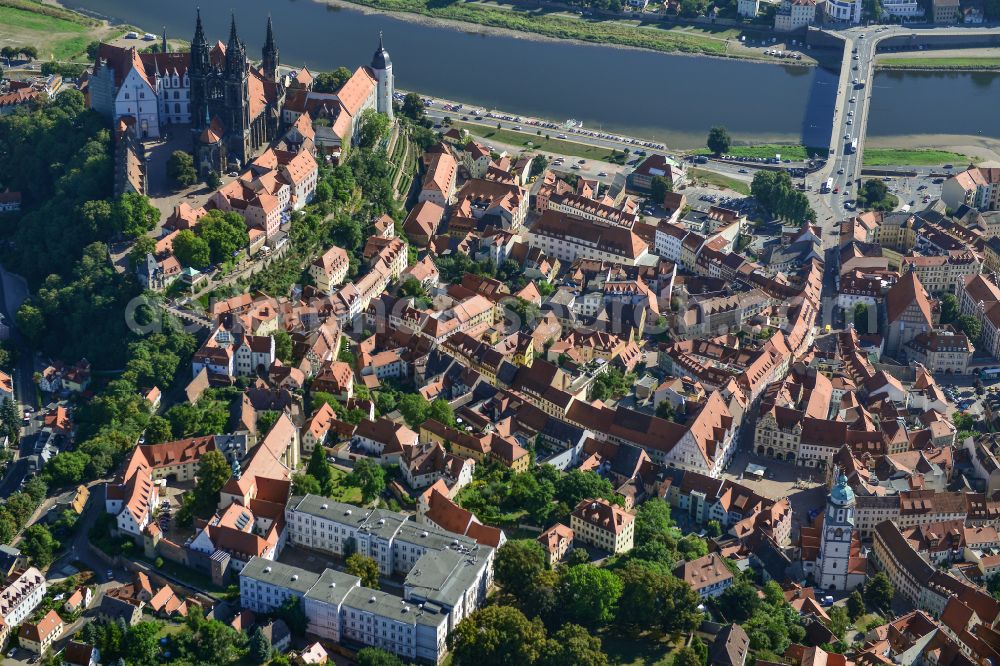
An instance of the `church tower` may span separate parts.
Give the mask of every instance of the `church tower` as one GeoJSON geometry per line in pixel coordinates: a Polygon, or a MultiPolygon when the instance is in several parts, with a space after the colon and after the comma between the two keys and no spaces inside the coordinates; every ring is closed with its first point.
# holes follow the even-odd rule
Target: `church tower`
{"type": "MultiPolygon", "coordinates": [[[[856,572],[851,572],[852,549],[858,542],[855,511],[856,501],[853,490],[849,487],[847,477],[841,472],[828,498],[826,510],[823,521],[820,549],[815,575],[819,589],[825,590],[851,590],[858,577],[856,572]]],[[[858,559],[859,552],[854,552],[854,558],[858,559]]]]}
{"type": "Polygon", "coordinates": [[[264,76],[269,80],[277,82],[278,78],[279,53],[274,40],[272,26],[272,21],[269,14],[267,23],[266,38],[265,44],[262,50],[262,61],[261,65],[264,76]]]}
{"type": "Polygon", "coordinates": [[[394,83],[391,61],[388,52],[384,49],[382,35],[380,30],[378,48],[373,57],[371,68],[377,82],[376,111],[386,114],[391,120],[393,117],[393,105],[394,83]]]}

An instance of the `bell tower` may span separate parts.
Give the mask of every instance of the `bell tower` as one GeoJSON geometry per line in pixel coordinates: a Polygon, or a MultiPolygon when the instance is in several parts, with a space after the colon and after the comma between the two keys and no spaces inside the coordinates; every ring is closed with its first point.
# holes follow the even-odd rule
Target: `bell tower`
{"type": "Polygon", "coordinates": [[[852,555],[852,541],[856,539],[856,500],[853,490],[849,487],[847,478],[841,471],[828,498],[826,510],[823,521],[821,541],[816,576],[818,586],[823,590],[847,590],[850,571],[850,563],[852,555]]]}

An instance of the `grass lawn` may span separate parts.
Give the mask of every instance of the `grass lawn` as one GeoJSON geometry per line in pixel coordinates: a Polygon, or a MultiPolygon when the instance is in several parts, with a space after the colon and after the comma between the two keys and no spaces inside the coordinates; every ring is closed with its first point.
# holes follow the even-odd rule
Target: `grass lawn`
{"type": "Polygon", "coordinates": [[[981,70],[1000,70],[1000,57],[912,57],[890,58],[886,57],[879,60],[877,64],[878,68],[897,69],[958,69],[981,70]]]}
{"type": "MultiPolygon", "coordinates": [[[[784,146],[777,144],[765,144],[758,146],[732,146],[726,154],[736,157],[761,157],[765,158],[780,155],[782,160],[803,160],[808,159],[811,153],[825,153],[825,149],[811,150],[803,146],[784,146]]],[[[706,148],[694,151],[696,155],[710,155],[711,151],[706,148]]]]}
{"type": "Polygon", "coordinates": [[[441,3],[434,0],[348,0],[354,3],[389,11],[415,13],[439,18],[539,34],[554,38],[573,39],[599,43],[609,43],[668,52],[682,52],[727,55],[731,39],[740,33],[730,28],[715,30],[710,28],[696,29],[680,26],[660,24],[655,16],[645,16],[641,19],[625,20],[610,20],[599,18],[590,18],[539,9],[526,10],[500,5],[474,2],[452,3],[441,3]]]}
{"type": "Polygon", "coordinates": [[[330,498],[336,501],[358,505],[362,504],[362,494],[359,488],[347,485],[345,481],[347,474],[341,470],[336,468],[331,468],[332,478],[336,485],[330,498]]]}
{"type": "Polygon", "coordinates": [[[26,0],[0,0],[0,45],[21,46],[34,46],[38,49],[40,59],[70,60],[84,56],[87,44],[96,39],[107,38],[112,31],[120,35],[121,29],[111,29],[81,15],[47,5],[43,6],[26,0]]]}
{"type": "Polygon", "coordinates": [[[911,150],[905,149],[865,149],[863,159],[863,166],[932,166],[950,164],[965,166],[970,162],[969,156],[949,151],[922,149],[911,150]]]}
{"type": "Polygon", "coordinates": [[[679,647],[670,642],[669,638],[659,641],[644,637],[636,639],[609,632],[601,635],[603,652],[608,656],[610,663],[614,666],[669,666],[673,659],[673,654],[679,647]]]}
{"type": "MultiPolygon", "coordinates": [[[[466,130],[472,135],[487,141],[494,141],[508,145],[524,147],[524,149],[609,162],[613,162],[613,151],[607,148],[592,146],[568,140],[554,139],[546,139],[545,131],[541,136],[528,132],[522,132],[506,129],[498,129],[494,126],[483,125],[453,120],[452,125],[457,128],[466,130]]],[[[620,161],[621,153],[617,153],[620,161]]],[[[549,130],[550,137],[553,130],[549,130]]]]}
{"type": "Polygon", "coordinates": [[[690,168],[689,175],[692,180],[697,182],[732,190],[744,195],[750,195],[750,185],[744,181],[696,168],[690,168]]]}

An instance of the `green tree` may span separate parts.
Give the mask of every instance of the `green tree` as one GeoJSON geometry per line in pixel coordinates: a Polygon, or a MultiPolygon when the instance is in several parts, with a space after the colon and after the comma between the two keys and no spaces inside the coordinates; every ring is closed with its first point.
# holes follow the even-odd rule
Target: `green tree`
{"type": "Polygon", "coordinates": [[[718,156],[729,152],[732,142],[731,138],[726,128],[721,126],[715,126],[710,129],[707,140],[707,147],[714,154],[718,156]]]}
{"type": "Polygon", "coordinates": [[[706,526],[706,532],[709,537],[716,538],[720,537],[722,534],[722,528],[720,522],[717,520],[710,520],[706,526]]]}
{"type": "Polygon", "coordinates": [[[672,666],[703,666],[704,662],[696,651],[690,647],[686,646],[682,648],[675,654],[672,666]]]}
{"type": "Polygon", "coordinates": [[[276,611],[275,615],[285,621],[288,626],[291,633],[295,636],[303,636],[308,626],[308,619],[302,606],[301,600],[297,597],[289,596],[276,611]]]}
{"type": "Polygon", "coordinates": [[[19,409],[14,401],[10,398],[5,398],[0,406],[0,429],[3,435],[7,436],[13,447],[18,444],[20,437],[20,432],[22,417],[19,409]]]}
{"type": "Polygon", "coordinates": [[[623,587],[621,579],[609,570],[601,569],[588,565],[578,565],[565,570],[560,578],[558,596],[561,608],[571,620],[586,627],[597,628],[609,622],[614,618],[623,587]]]}
{"type": "Polygon", "coordinates": [[[200,457],[198,475],[194,492],[195,500],[194,511],[197,516],[206,518],[213,513],[219,502],[219,492],[233,473],[225,457],[221,452],[213,450],[205,453],[200,457]]]}
{"type": "Polygon", "coordinates": [[[756,588],[746,581],[740,580],[726,589],[723,593],[716,598],[717,606],[728,620],[737,623],[743,623],[750,619],[760,604],[756,588]]]}
{"type": "Polygon", "coordinates": [[[572,623],[567,623],[560,627],[546,643],[538,662],[538,666],[609,666],[608,657],[602,651],[601,639],[583,627],[572,623]]]}
{"type": "Polygon", "coordinates": [[[156,245],[156,241],[152,238],[143,234],[137,238],[132,248],[129,252],[129,265],[133,270],[139,265],[145,265],[147,255],[155,253],[156,245]]]}
{"type": "Polygon", "coordinates": [[[333,489],[333,474],[332,469],[326,457],[326,449],[322,446],[316,446],[310,458],[307,469],[307,473],[319,483],[322,494],[329,495],[333,489]]]}
{"type": "Polygon", "coordinates": [[[211,251],[207,242],[188,229],[178,231],[172,242],[173,254],[182,265],[202,270],[211,264],[211,251]]]}
{"type": "Polygon", "coordinates": [[[372,148],[387,136],[391,126],[391,122],[386,114],[380,113],[374,109],[370,108],[361,113],[361,126],[359,140],[361,147],[366,148],[372,148]]]}
{"type": "Polygon", "coordinates": [[[130,238],[135,238],[155,228],[160,216],[159,210],[154,207],[146,196],[130,192],[122,194],[111,206],[111,221],[116,231],[130,238]]]}
{"type": "Polygon", "coordinates": [[[855,621],[865,613],[865,605],[862,596],[858,590],[855,590],[848,596],[846,605],[850,620],[855,621]]]}
{"type": "Polygon", "coordinates": [[[44,334],[46,326],[44,316],[39,308],[25,301],[18,309],[15,318],[18,328],[25,336],[28,340],[35,344],[39,342],[44,334]]]}
{"type": "Polygon", "coordinates": [[[417,122],[423,121],[425,117],[425,107],[419,94],[410,92],[405,96],[401,108],[401,114],[417,122]]]}
{"type": "Polygon", "coordinates": [[[211,190],[216,190],[220,187],[221,183],[221,178],[219,173],[213,170],[208,171],[205,177],[205,183],[207,187],[211,190]]]}
{"type": "Polygon", "coordinates": [[[578,469],[574,469],[558,479],[555,485],[555,499],[564,502],[571,507],[575,507],[583,499],[601,498],[610,499],[614,492],[610,482],[592,471],[582,471],[578,469]]]}
{"type": "Polygon", "coordinates": [[[27,528],[22,544],[24,552],[28,555],[31,561],[36,567],[44,568],[53,562],[54,555],[60,544],[55,540],[47,527],[39,522],[27,528]]]}
{"type": "Polygon", "coordinates": [[[408,393],[401,396],[398,401],[398,408],[403,416],[408,426],[412,428],[418,428],[427,418],[430,408],[430,403],[421,395],[417,393],[408,393]]]}
{"type": "Polygon", "coordinates": [[[291,364],[293,360],[293,345],[291,337],[287,331],[280,329],[273,335],[275,342],[275,356],[286,365],[291,364]]]}
{"type": "Polygon", "coordinates": [[[159,663],[158,658],[160,653],[158,640],[159,624],[152,622],[140,622],[128,629],[126,636],[122,643],[123,657],[129,665],[144,666],[152,666],[159,663]]]}
{"type": "Polygon", "coordinates": [[[857,302],[853,310],[853,321],[855,330],[861,334],[867,334],[875,332],[871,329],[870,322],[869,309],[868,305],[862,302],[857,302]]]}
{"type": "Polygon", "coordinates": [[[254,664],[263,664],[268,661],[272,647],[269,639],[258,626],[254,630],[250,636],[249,645],[249,655],[254,664]]]}
{"type": "Polygon", "coordinates": [[[830,619],[829,628],[838,638],[842,640],[850,624],[850,620],[847,609],[842,606],[835,606],[830,609],[829,614],[830,619]]]}
{"type": "Polygon", "coordinates": [[[981,333],[981,323],[977,318],[971,315],[964,315],[959,317],[956,323],[956,327],[967,336],[968,339],[972,342],[978,341],[981,333]]]}
{"type": "Polygon", "coordinates": [[[547,158],[543,155],[540,154],[533,157],[532,160],[530,170],[530,176],[539,176],[547,169],[549,162],[547,158]]]}
{"type": "Polygon", "coordinates": [[[506,591],[516,596],[520,596],[530,586],[537,575],[546,568],[546,555],[544,549],[536,540],[509,540],[498,550],[494,567],[494,573],[496,581],[506,591]]]}
{"type": "Polygon", "coordinates": [[[651,182],[651,197],[658,205],[663,204],[666,198],[667,194],[673,191],[673,183],[670,178],[663,176],[655,176],[651,182]]]}
{"type": "Polygon", "coordinates": [[[79,484],[87,478],[86,470],[91,458],[86,454],[80,451],[68,451],[59,453],[51,458],[46,465],[45,471],[50,483],[54,486],[62,486],[79,484]]]}
{"type": "Polygon", "coordinates": [[[895,592],[892,584],[887,575],[883,572],[879,572],[874,576],[869,578],[864,587],[863,595],[865,600],[870,608],[883,612],[890,609],[892,600],[895,592]]]}
{"type": "Polygon", "coordinates": [[[310,474],[302,473],[293,475],[292,480],[293,494],[298,495],[304,495],[308,494],[323,495],[323,490],[318,480],[310,474]]]}
{"type": "Polygon", "coordinates": [[[145,439],[147,444],[156,444],[166,442],[171,440],[172,434],[170,422],[166,418],[153,414],[150,418],[145,431],[145,439]]]}
{"type": "Polygon", "coordinates": [[[197,235],[209,245],[211,262],[220,263],[232,260],[237,253],[249,244],[249,236],[246,223],[238,213],[213,210],[202,217],[196,228],[197,235]]]}
{"type": "Polygon", "coordinates": [[[940,320],[941,325],[951,323],[957,320],[960,314],[958,300],[954,294],[946,293],[941,297],[940,302],[941,311],[940,320]]]}
{"type": "Polygon", "coordinates": [[[406,666],[396,655],[380,648],[367,647],[360,650],[356,656],[357,666],[406,666]]]}
{"type": "Polygon", "coordinates": [[[448,402],[444,399],[438,398],[430,403],[427,411],[426,418],[436,420],[452,428],[455,424],[454,412],[448,402]]]}
{"type": "Polygon", "coordinates": [[[372,558],[359,553],[354,553],[346,558],[345,572],[360,578],[362,586],[376,590],[380,588],[380,576],[377,562],[372,558]]]}
{"type": "Polygon", "coordinates": [[[539,619],[530,620],[520,611],[510,606],[492,605],[476,611],[464,619],[447,638],[447,643],[452,653],[454,666],[508,666],[512,664],[535,664],[546,645],[546,631],[539,619]]]}
{"type": "Polygon", "coordinates": [[[193,158],[185,151],[178,150],[172,153],[167,163],[167,175],[172,180],[180,187],[185,188],[195,184],[198,180],[198,176],[197,171],[194,166],[193,158]]]}
{"type": "Polygon", "coordinates": [[[376,462],[367,458],[362,458],[355,463],[354,467],[347,480],[350,485],[360,488],[364,502],[369,503],[385,489],[385,470],[376,462]]]}
{"type": "Polygon", "coordinates": [[[316,75],[313,82],[313,91],[321,93],[335,93],[352,77],[352,70],[342,66],[330,72],[322,72],[316,75]]]}

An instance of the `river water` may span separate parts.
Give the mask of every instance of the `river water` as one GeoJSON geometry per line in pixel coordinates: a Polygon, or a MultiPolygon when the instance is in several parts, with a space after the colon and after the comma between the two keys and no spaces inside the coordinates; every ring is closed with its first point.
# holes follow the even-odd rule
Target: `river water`
{"type": "MultiPolygon", "coordinates": [[[[142,0],[63,0],[67,6],[132,24],[159,35],[164,26],[170,38],[191,39],[198,4],[209,40],[228,40],[230,8],[237,8],[239,33],[253,58],[259,58],[268,13],[272,18],[283,65],[306,65],[314,71],[369,63],[381,29],[392,59],[398,87],[487,107],[557,120],[575,118],[589,126],[658,139],[675,149],[702,146],[710,126],[725,125],[737,141],[782,141],[826,146],[836,89],[836,73],[820,68],[767,65],[715,58],[676,55],[565,42],[479,34],[474,25],[462,30],[337,8],[308,0],[142,0]]],[[[977,133],[1000,138],[1000,124],[994,115],[1000,98],[1000,75],[934,75],[932,101],[926,74],[878,74],[868,136],[900,134],[977,133]]]]}

